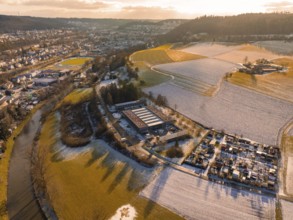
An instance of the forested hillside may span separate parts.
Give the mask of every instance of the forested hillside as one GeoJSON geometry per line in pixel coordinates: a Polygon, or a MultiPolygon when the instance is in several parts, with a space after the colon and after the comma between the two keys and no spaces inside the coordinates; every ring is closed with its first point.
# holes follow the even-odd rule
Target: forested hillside
{"type": "Polygon", "coordinates": [[[259,13],[257,14],[245,14],[234,16],[206,16],[200,17],[185,23],[179,26],[170,32],[165,35],[159,37],[160,41],[176,42],[185,40],[189,37],[198,34],[204,34],[216,36],[231,35],[259,35],[282,34],[293,34],[293,13],[277,13],[263,14],[259,13]]]}
{"type": "Polygon", "coordinates": [[[62,19],[42,18],[35,17],[21,16],[10,16],[0,15],[0,28],[1,26],[0,32],[5,33],[3,32],[8,32],[18,30],[30,30],[37,29],[35,30],[50,29],[66,27],[70,27],[70,26],[66,20],[62,19]]]}

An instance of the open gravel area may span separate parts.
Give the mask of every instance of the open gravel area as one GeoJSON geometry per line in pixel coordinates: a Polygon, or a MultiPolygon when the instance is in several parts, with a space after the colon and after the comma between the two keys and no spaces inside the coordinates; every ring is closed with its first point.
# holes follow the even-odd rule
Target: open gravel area
{"type": "Polygon", "coordinates": [[[216,85],[222,78],[228,72],[235,71],[238,66],[234,64],[227,62],[214,59],[206,58],[208,59],[202,59],[175,63],[156,65],[155,68],[160,71],[165,72],[172,74],[172,73],[181,75],[195,79],[209,84],[216,85]]]}
{"type": "Polygon", "coordinates": [[[151,91],[155,95],[160,94],[166,96],[171,107],[177,106],[177,110],[188,117],[206,126],[214,128],[218,130],[223,130],[228,133],[242,135],[255,141],[262,143],[273,145],[277,145],[277,138],[279,129],[285,125],[292,117],[293,107],[292,103],[284,101],[241,87],[224,82],[216,96],[212,97],[203,96],[180,87],[167,83],[157,86],[145,89],[144,91],[147,92],[151,91]]]}
{"type": "Polygon", "coordinates": [[[140,194],[181,215],[186,219],[217,220],[232,220],[236,219],[240,220],[265,219],[275,219],[275,199],[271,197],[256,194],[245,191],[241,191],[192,176],[170,168],[166,168],[162,173],[147,186],[140,194]]]}

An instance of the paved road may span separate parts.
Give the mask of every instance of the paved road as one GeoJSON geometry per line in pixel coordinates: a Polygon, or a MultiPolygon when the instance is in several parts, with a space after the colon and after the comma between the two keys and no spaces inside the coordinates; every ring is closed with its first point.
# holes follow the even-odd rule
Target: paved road
{"type": "Polygon", "coordinates": [[[33,144],[33,140],[37,132],[40,125],[41,109],[34,114],[32,118],[25,127],[21,133],[16,139],[10,163],[9,171],[8,184],[8,204],[7,204],[9,219],[12,220],[41,220],[45,219],[41,210],[37,202],[33,191],[32,184],[30,169],[31,162],[28,158],[28,152],[31,152],[33,144]]]}

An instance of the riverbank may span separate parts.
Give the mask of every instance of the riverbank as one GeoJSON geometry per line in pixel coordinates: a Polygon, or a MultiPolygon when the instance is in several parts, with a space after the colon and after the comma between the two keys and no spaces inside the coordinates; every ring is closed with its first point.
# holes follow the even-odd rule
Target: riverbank
{"type": "Polygon", "coordinates": [[[31,119],[34,114],[43,106],[43,103],[41,103],[35,107],[27,117],[13,132],[6,142],[6,145],[7,149],[6,149],[4,157],[0,160],[0,171],[1,175],[0,188],[0,199],[1,197],[0,204],[0,219],[7,220],[8,220],[8,216],[6,204],[7,204],[7,196],[8,176],[8,172],[10,160],[12,154],[15,141],[15,139],[23,130],[26,125],[31,119]]]}

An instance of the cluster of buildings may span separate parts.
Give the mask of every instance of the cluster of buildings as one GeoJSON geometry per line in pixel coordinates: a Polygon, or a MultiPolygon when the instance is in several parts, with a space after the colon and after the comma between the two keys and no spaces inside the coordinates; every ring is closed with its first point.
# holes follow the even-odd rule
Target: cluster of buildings
{"type": "MultiPolygon", "coordinates": [[[[131,21],[125,25],[113,27],[112,28],[106,27],[102,29],[100,28],[93,28],[86,32],[88,37],[85,41],[80,41],[83,43],[79,43],[81,50],[82,55],[86,56],[95,55],[105,56],[111,51],[123,50],[129,48],[149,43],[153,41],[154,36],[160,35],[166,33],[182,23],[186,21],[183,20],[165,20],[167,21],[155,22],[131,21]]],[[[93,26],[91,23],[91,27],[93,26]]]]}
{"type": "Polygon", "coordinates": [[[45,88],[55,83],[66,80],[70,74],[74,73],[69,70],[54,71],[50,70],[43,70],[41,71],[32,71],[28,73],[17,76],[8,81],[4,84],[0,86],[0,106],[4,107],[9,104],[19,104],[25,108],[29,110],[35,105],[39,102],[38,94],[44,93],[42,91],[47,89],[45,88]]]}
{"type": "Polygon", "coordinates": [[[171,123],[171,119],[166,116],[161,112],[154,107],[152,106],[144,106],[146,107],[137,108],[129,110],[125,110],[121,112],[127,119],[136,129],[139,133],[148,133],[152,130],[165,128],[168,123],[171,123]]]}
{"type": "Polygon", "coordinates": [[[71,53],[76,49],[77,49],[76,44],[75,36],[73,30],[35,30],[33,31],[19,31],[11,33],[7,33],[0,35],[0,45],[12,45],[11,48],[0,52],[0,73],[18,69],[22,68],[22,67],[34,65],[38,63],[50,60],[52,58],[54,58],[67,55],[71,53]]]}
{"type": "Polygon", "coordinates": [[[204,170],[207,169],[208,166],[210,162],[211,158],[213,158],[215,153],[215,146],[218,145],[219,145],[218,137],[214,138],[211,134],[208,134],[201,142],[191,153],[187,158],[186,157],[185,163],[196,167],[204,170]]]}
{"type": "Polygon", "coordinates": [[[278,161],[280,155],[279,150],[276,146],[270,146],[245,139],[213,131],[210,131],[208,134],[197,147],[184,162],[195,167],[202,169],[202,173],[206,173],[210,179],[229,181],[241,184],[253,186],[268,190],[275,191],[277,185],[278,161]]]}
{"type": "Polygon", "coordinates": [[[120,115],[119,121],[122,127],[131,135],[136,137],[141,140],[146,140],[154,142],[153,145],[162,143],[166,143],[180,139],[188,136],[188,132],[180,129],[173,124],[173,120],[162,112],[156,107],[152,105],[145,105],[146,101],[137,100],[134,101],[116,104],[114,107],[116,111],[112,111],[114,116],[118,114],[120,115]]]}
{"type": "Polygon", "coordinates": [[[52,58],[63,56],[65,56],[73,52],[73,48],[67,45],[56,45],[48,47],[42,47],[38,44],[33,46],[26,50],[22,48],[20,48],[17,50],[10,50],[2,52],[0,66],[0,72],[5,72],[18,69],[23,67],[35,65],[41,62],[50,60],[52,58]]]}
{"type": "Polygon", "coordinates": [[[252,74],[261,74],[259,75],[267,74],[275,72],[280,72],[285,71],[285,68],[282,66],[276,65],[265,59],[262,59],[253,64],[248,62],[248,63],[243,64],[243,67],[238,70],[241,72],[252,74]]]}

